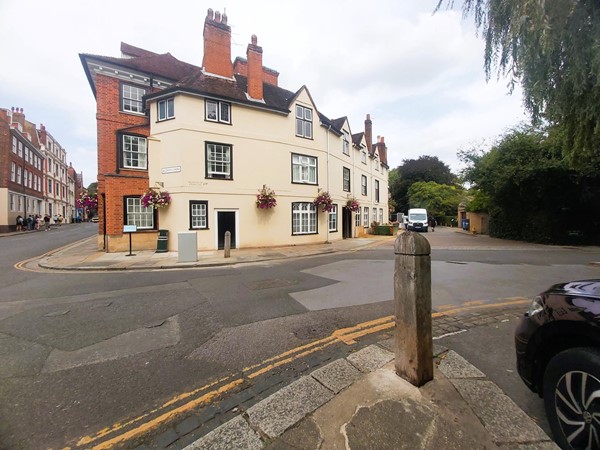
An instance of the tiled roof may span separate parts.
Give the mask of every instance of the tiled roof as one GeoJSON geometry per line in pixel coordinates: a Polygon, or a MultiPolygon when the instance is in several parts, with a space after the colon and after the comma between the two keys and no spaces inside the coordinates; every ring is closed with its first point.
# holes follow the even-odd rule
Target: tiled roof
{"type": "Polygon", "coordinates": [[[98,61],[115,64],[127,68],[149,74],[156,75],[175,81],[179,80],[190,75],[196,71],[198,67],[178,60],[169,53],[163,54],[153,54],[149,51],[150,55],[131,58],[123,58],[86,54],[81,54],[82,59],[92,58],[98,61]]]}
{"type": "Polygon", "coordinates": [[[132,57],[153,56],[158,54],[153,52],[122,42],[121,43],[121,53],[132,57]]]}
{"type": "Polygon", "coordinates": [[[341,131],[344,124],[347,119],[347,117],[343,117],[336,119],[334,119],[331,121],[332,127],[336,129],[337,130],[341,131]]]}
{"type": "Polygon", "coordinates": [[[352,135],[352,141],[354,145],[359,146],[361,145],[362,140],[364,136],[364,132],[360,132],[352,135]]]}
{"type": "Polygon", "coordinates": [[[240,75],[234,75],[234,79],[228,79],[206,75],[198,68],[194,74],[182,79],[172,87],[147,97],[149,98],[165,94],[171,91],[181,90],[194,93],[216,97],[256,106],[259,106],[288,113],[291,100],[295,97],[295,93],[279,87],[267,83],[263,83],[263,97],[264,103],[249,100],[246,94],[247,90],[247,77],[240,75]]]}

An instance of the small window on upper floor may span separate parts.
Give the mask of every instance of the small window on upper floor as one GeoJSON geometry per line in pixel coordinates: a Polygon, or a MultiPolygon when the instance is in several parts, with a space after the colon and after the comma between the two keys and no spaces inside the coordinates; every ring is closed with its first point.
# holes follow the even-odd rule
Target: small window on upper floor
{"type": "Polygon", "coordinates": [[[122,84],[121,99],[121,110],[127,112],[142,114],[144,113],[142,99],[145,94],[145,89],[143,88],[125,84],[122,84]]]}
{"type": "Polygon", "coordinates": [[[308,108],[304,107],[300,105],[296,105],[296,136],[305,138],[312,139],[313,135],[312,130],[312,110],[308,108]]]}
{"type": "Polygon", "coordinates": [[[213,100],[205,99],[205,119],[209,121],[224,123],[229,124],[231,123],[230,110],[231,112],[231,107],[230,103],[213,100]]]}
{"type": "Polygon", "coordinates": [[[348,132],[344,131],[343,132],[343,152],[345,155],[349,155],[350,153],[350,136],[348,132]]]}
{"type": "Polygon", "coordinates": [[[366,151],[363,150],[361,153],[361,162],[364,164],[368,163],[367,162],[367,158],[366,151]]]}
{"type": "Polygon", "coordinates": [[[157,103],[158,111],[158,121],[162,121],[174,118],[174,98],[170,98],[161,100],[157,103]]]}

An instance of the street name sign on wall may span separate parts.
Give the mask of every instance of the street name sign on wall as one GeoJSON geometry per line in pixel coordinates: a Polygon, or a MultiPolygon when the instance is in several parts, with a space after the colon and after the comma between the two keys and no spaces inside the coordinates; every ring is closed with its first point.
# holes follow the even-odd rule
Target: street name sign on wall
{"type": "Polygon", "coordinates": [[[161,168],[161,174],[163,174],[176,173],[181,172],[181,166],[174,166],[170,167],[167,167],[161,168]]]}

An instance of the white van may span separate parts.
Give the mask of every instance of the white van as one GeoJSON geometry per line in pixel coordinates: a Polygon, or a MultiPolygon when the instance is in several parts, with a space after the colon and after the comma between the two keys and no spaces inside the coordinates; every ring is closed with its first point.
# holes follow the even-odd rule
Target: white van
{"type": "Polygon", "coordinates": [[[426,209],[420,208],[415,208],[413,209],[409,209],[408,214],[408,220],[407,229],[410,231],[417,231],[428,232],[428,217],[426,209]]]}

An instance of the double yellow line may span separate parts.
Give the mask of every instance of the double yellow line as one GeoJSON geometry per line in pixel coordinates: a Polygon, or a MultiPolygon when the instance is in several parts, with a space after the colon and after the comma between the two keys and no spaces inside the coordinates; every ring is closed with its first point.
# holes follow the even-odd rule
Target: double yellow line
{"type": "MultiPolygon", "coordinates": [[[[108,449],[140,436],[169,422],[176,417],[202,406],[208,405],[224,394],[230,392],[248,382],[276,368],[287,364],[340,342],[349,345],[355,344],[357,339],[364,336],[388,330],[395,326],[394,316],[386,316],[381,318],[361,323],[351,327],[336,330],[329,336],[295,348],[251,366],[244,368],[241,373],[225,377],[188,392],[176,396],[157,408],[147,413],[122,423],[116,423],[99,431],[95,434],[80,438],[75,445],[76,448],[86,447],[96,450],[108,449]]],[[[471,302],[458,306],[450,305],[438,308],[440,310],[432,314],[432,318],[447,316],[469,311],[527,304],[529,300],[519,297],[514,297],[497,303],[471,302]]]]}

